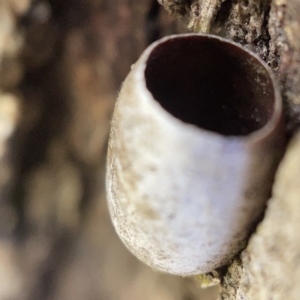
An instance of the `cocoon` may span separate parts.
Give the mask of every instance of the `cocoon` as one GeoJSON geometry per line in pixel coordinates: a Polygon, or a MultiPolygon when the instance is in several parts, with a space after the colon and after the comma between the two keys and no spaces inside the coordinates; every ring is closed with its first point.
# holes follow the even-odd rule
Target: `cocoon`
{"type": "Polygon", "coordinates": [[[132,68],[123,85],[115,106],[109,143],[107,166],[107,196],[111,217],[118,235],[131,252],[148,265],[156,269],[173,274],[188,275],[204,273],[228,263],[245,244],[251,229],[263,211],[271,189],[275,171],[284,149],[284,132],[281,97],[273,75],[263,61],[237,44],[216,36],[199,34],[185,34],[166,37],[149,46],[132,68]]]}

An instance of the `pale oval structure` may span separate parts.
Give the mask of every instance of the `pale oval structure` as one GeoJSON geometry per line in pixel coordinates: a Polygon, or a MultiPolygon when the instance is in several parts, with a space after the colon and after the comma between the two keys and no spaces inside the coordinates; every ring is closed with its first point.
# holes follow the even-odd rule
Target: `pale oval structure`
{"type": "Polygon", "coordinates": [[[229,262],[245,245],[251,229],[262,213],[270,193],[275,171],[284,149],[284,131],[281,98],[272,74],[262,60],[240,46],[216,36],[196,34],[185,34],[166,37],[149,46],[132,68],[122,87],[115,107],[109,143],[107,166],[107,196],[111,217],[118,235],[131,252],[148,265],[158,270],[183,276],[208,272],[229,262]]]}

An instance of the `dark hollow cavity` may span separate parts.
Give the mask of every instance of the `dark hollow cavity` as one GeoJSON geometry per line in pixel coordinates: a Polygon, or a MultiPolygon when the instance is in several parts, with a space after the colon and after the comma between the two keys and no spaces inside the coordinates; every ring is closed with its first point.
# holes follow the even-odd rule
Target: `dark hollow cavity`
{"type": "Polygon", "coordinates": [[[155,48],[148,59],[145,74],[147,88],[162,107],[174,116],[184,122],[196,125],[204,129],[216,132],[225,135],[233,135],[237,136],[246,135],[264,126],[272,116],[274,108],[274,87],[268,72],[259,61],[247,52],[231,44],[207,37],[183,37],[164,42],[155,48]]]}

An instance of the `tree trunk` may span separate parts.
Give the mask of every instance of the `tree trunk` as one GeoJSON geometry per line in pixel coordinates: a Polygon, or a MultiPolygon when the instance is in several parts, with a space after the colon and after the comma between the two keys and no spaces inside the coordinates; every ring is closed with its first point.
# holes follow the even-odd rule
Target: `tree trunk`
{"type": "Polygon", "coordinates": [[[172,300],[212,300],[217,298],[217,288],[202,290],[196,281],[157,273],[137,261],[122,245],[111,226],[105,200],[105,166],[106,146],[114,102],[121,83],[144,48],[159,37],[187,31],[208,32],[228,37],[259,54],[273,69],[281,86],[284,101],[288,136],[291,141],[276,178],[273,196],[263,220],[244,251],[230,266],[199,277],[201,281],[221,282],[220,298],[225,299],[298,299],[300,272],[298,265],[300,245],[297,240],[299,185],[297,181],[300,165],[297,153],[300,149],[300,138],[295,134],[300,124],[300,74],[300,23],[299,19],[300,5],[297,0],[237,0],[233,1],[209,0],[160,0],[171,16],[154,0],[135,1],[131,0],[0,0],[0,226],[0,300],[63,299],[172,300]],[[182,20],[177,24],[174,15],[182,20]]]}

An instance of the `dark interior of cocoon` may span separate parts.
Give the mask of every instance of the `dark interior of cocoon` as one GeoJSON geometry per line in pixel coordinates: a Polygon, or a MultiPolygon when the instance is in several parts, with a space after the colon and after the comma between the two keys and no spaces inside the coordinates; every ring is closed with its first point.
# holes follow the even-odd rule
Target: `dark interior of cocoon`
{"type": "Polygon", "coordinates": [[[205,129],[225,135],[243,136],[263,127],[271,119],[274,108],[274,87],[268,71],[257,58],[253,57],[250,53],[231,43],[203,36],[187,36],[168,40],[155,47],[147,61],[145,75],[147,87],[161,106],[174,116],[187,123],[193,124],[205,129]]]}

